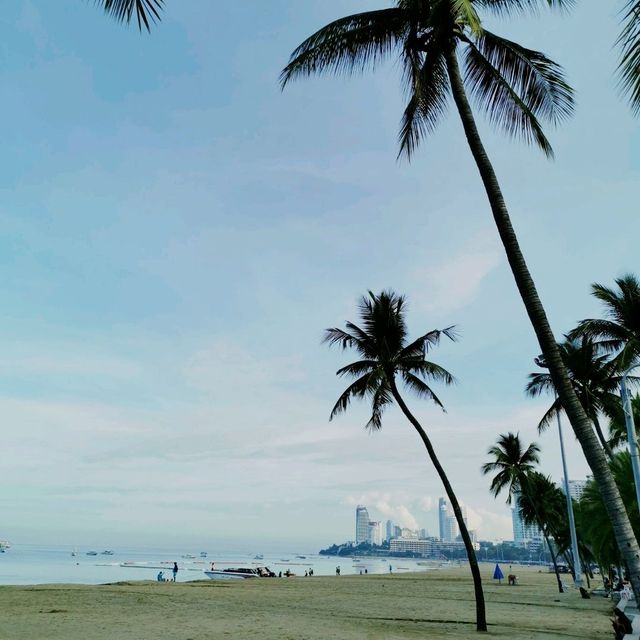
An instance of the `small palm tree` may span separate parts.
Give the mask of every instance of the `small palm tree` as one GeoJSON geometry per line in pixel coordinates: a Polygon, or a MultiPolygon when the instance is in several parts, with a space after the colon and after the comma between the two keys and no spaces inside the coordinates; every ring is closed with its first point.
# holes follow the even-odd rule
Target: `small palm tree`
{"type": "MultiPolygon", "coordinates": [[[[601,444],[609,458],[613,455],[611,448],[602,430],[599,418],[602,413],[612,416],[620,405],[620,398],[617,394],[621,379],[619,362],[610,358],[592,338],[583,335],[581,338],[567,339],[558,346],[575,392],[585,412],[591,420],[601,444]]],[[[538,425],[539,432],[543,432],[563,409],[558,399],[552,377],[548,372],[538,372],[529,374],[529,381],[526,387],[527,394],[535,398],[545,393],[554,393],[556,397],[550,408],[546,411],[538,425]]],[[[546,368],[544,358],[539,357],[534,360],[539,366],[546,368]]],[[[638,378],[630,377],[629,382],[636,384],[640,382],[638,378]]]]}
{"type": "Polygon", "coordinates": [[[282,87],[294,79],[325,72],[360,72],[395,54],[399,57],[408,98],[400,130],[400,153],[410,157],[422,140],[435,130],[453,99],[488,198],[494,219],[519,292],[556,385],[560,399],[598,485],[603,493],[610,517],[614,521],[617,540],[631,573],[634,591],[640,599],[640,548],[624,511],[619,492],[608,468],[606,456],[573,389],[545,311],[516,236],[498,180],[479,133],[470,98],[494,125],[541,148],[548,156],[552,155],[551,146],[544,133],[541,121],[559,123],[573,112],[573,92],[566,82],[561,68],[542,53],[527,48],[484,29],[479,14],[482,10],[505,15],[520,13],[545,5],[560,7],[572,5],[571,0],[395,0],[393,7],[360,13],[336,20],[309,37],[295,49],[281,75],[282,87]],[[461,71],[460,56],[465,67],[461,71]]]}
{"type": "Polygon", "coordinates": [[[119,22],[130,23],[135,15],[139,30],[145,29],[149,31],[152,23],[160,20],[160,14],[163,8],[164,0],[96,0],[96,4],[100,4],[103,8],[105,12],[113,17],[119,22]]]}
{"type": "Polygon", "coordinates": [[[330,420],[347,409],[352,398],[367,399],[371,402],[372,412],[366,428],[372,430],[381,429],[383,411],[395,401],[419,435],[443,484],[456,518],[467,553],[474,583],[476,606],[476,627],[478,631],[487,631],[485,606],[480,573],[474,549],[459,503],[448,478],[423,427],[409,409],[398,389],[397,378],[401,380],[405,387],[420,397],[430,400],[443,410],[443,405],[429,384],[432,380],[449,385],[455,381],[452,375],[442,367],[425,359],[428,350],[438,345],[442,335],[455,340],[454,327],[430,331],[411,342],[408,337],[405,319],[406,309],[405,298],[391,291],[383,291],[378,296],[371,292],[361,299],[359,306],[361,324],[357,325],[351,322],[346,322],[346,330],[336,328],[326,329],[324,342],[347,349],[354,349],[361,359],[339,369],[336,375],[356,378],[339,397],[330,414],[330,420]]]}
{"type": "Polygon", "coordinates": [[[481,470],[484,475],[496,472],[490,486],[491,493],[495,498],[506,489],[507,495],[506,501],[509,505],[516,497],[516,508],[521,509],[521,499],[525,498],[527,502],[535,511],[535,521],[542,533],[552,558],[560,593],[563,591],[556,560],[556,556],[551,545],[543,520],[537,510],[537,504],[531,494],[531,477],[539,460],[539,446],[535,443],[531,443],[525,450],[518,434],[510,432],[499,436],[496,444],[489,448],[488,453],[493,459],[482,466],[481,470]]]}
{"type": "Polygon", "coordinates": [[[618,289],[610,288],[596,283],[592,285],[592,295],[602,302],[604,307],[605,319],[586,319],[579,322],[578,327],[569,334],[570,338],[585,336],[595,340],[599,340],[598,345],[606,352],[615,354],[620,361],[620,371],[640,363],[640,282],[637,277],[632,274],[627,274],[615,280],[618,289]]]}

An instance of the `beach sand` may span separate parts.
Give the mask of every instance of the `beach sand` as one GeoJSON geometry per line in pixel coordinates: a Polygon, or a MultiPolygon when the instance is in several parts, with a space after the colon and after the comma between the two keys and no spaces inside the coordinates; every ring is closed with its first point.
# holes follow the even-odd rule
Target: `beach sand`
{"type": "MultiPolygon", "coordinates": [[[[463,567],[418,574],[265,579],[232,582],[204,581],[185,583],[129,582],[95,586],[57,585],[0,587],[0,640],[156,640],[161,637],[176,640],[234,639],[258,638],[262,640],[391,639],[421,638],[454,640],[475,637],[473,590],[468,568],[463,567]]],[[[517,567],[520,585],[515,586],[499,585],[491,579],[493,565],[482,565],[490,633],[482,636],[523,640],[565,638],[588,640],[612,636],[608,615],[612,608],[611,601],[600,597],[582,600],[576,591],[558,595],[553,574],[540,573],[538,569],[517,567]]]]}

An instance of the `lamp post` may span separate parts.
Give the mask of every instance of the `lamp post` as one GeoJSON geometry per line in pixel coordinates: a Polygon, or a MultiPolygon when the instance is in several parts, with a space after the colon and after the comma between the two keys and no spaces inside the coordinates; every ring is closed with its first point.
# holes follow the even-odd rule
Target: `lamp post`
{"type": "Polygon", "coordinates": [[[636,366],[632,366],[623,372],[620,383],[621,397],[627,432],[627,436],[631,459],[634,478],[637,505],[640,509],[640,465],[636,435],[632,406],[627,384],[627,374],[636,366]]]}
{"type": "Polygon", "coordinates": [[[569,483],[567,467],[560,414],[559,410],[556,415],[557,419],[560,448],[563,469],[564,481],[564,491],[566,499],[571,541],[572,553],[574,565],[574,581],[577,588],[582,587],[582,571],[578,547],[572,499],[569,488],[569,483]]]}

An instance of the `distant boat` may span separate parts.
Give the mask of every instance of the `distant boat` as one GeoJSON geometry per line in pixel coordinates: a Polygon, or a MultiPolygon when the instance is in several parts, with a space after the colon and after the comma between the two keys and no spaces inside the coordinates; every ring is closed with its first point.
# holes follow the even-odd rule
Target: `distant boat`
{"type": "Polygon", "coordinates": [[[217,570],[205,570],[204,574],[211,579],[216,580],[236,580],[253,579],[263,577],[275,577],[275,573],[264,567],[258,567],[256,568],[232,568],[217,570]]]}
{"type": "Polygon", "coordinates": [[[193,559],[197,556],[190,554],[183,554],[181,557],[184,559],[193,559]]]}
{"type": "Polygon", "coordinates": [[[261,560],[265,557],[261,554],[258,554],[254,556],[254,559],[259,560],[261,560]]]}
{"type": "Polygon", "coordinates": [[[206,558],[207,556],[207,552],[205,551],[201,551],[200,553],[200,557],[202,558],[206,558]]]}
{"type": "Polygon", "coordinates": [[[296,558],[301,559],[306,559],[306,556],[302,555],[297,555],[296,558]]]}
{"type": "Polygon", "coordinates": [[[101,552],[101,555],[110,555],[108,556],[114,555],[114,554],[113,550],[105,550],[101,552]]]}
{"type": "Polygon", "coordinates": [[[99,554],[95,551],[89,551],[85,553],[87,554],[85,555],[90,556],[96,556],[99,554]]]}

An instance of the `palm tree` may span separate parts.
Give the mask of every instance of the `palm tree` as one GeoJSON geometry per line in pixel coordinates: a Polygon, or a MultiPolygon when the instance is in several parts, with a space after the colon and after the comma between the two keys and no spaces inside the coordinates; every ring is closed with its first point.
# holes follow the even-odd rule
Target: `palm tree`
{"type": "Polygon", "coordinates": [[[135,15],[139,30],[143,29],[150,30],[151,24],[160,20],[160,12],[163,10],[164,0],[96,0],[96,4],[100,4],[108,15],[112,16],[119,22],[130,23],[135,15]]]}
{"type": "Polygon", "coordinates": [[[406,388],[421,397],[431,401],[444,410],[443,405],[427,381],[434,381],[451,385],[454,381],[452,375],[440,366],[425,359],[428,350],[438,345],[442,335],[455,340],[454,327],[431,331],[410,342],[408,338],[405,319],[406,309],[405,298],[391,291],[382,291],[378,296],[371,292],[360,300],[359,307],[361,326],[346,321],[346,330],[336,328],[326,329],[324,341],[331,346],[337,345],[355,350],[362,359],[340,368],[336,375],[356,378],[339,397],[330,414],[330,420],[347,409],[352,398],[367,399],[371,402],[372,414],[365,428],[376,431],[382,427],[382,416],[386,407],[395,401],[419,435],[442,482],[456,518],[468,557],[474,584],[476,607],[476,627],[478,631],[487,631],[485,606],[480,573],[474,549],[459,503],[448,478],[423,427],[409,409],[399,391],[396,380],[399,375],[406,388]]]}
{"type": "Polygon", "coordinates": [[[531,478],[536,466],[539,462],[539,446],[534,442],[524,449],[519,435],[511,432],[499,436],[496,444],[489,448],[488,453],[493,459],[481,466],[483,475],[496,472],[490,486],[490,491],[495,498],[506,489],[507,493],[506,503],[510,505],[515,497],[516,508],[520,509],[523,497],[534,511],[535,522],[542,532],[553,562],[557,580],[559,592],[563,593],[563,589],[556,561],[556,556],[551,545],[545,525],[537,509],[537,503],[532,495],[531,478]]]}
{"type": "MultiPolygon", "coordinates": [[[[591,420],[601,444],[610,459],[613,454],[611,448],[603,433],[599,419],[600,413],[612,416],[620,405],[620,398],[616,393],[620,386],[619,362],[610,358],[592,338],[584,336],[580,338],[567,339],[559,345],[563,361],[569,374],[575,392],[581,403],[584,410],[591,420]]],[[[545,393],[556,393],[552,378],[548,372],[530,373],[526,391],[531,397],[537,397],[545,393]]],[[[538,424],[538,432],[543,432],[557,415],[562,412],[562,406],[557,397],[538,424]]],[[[539,366],[546,368],[544,358],[539,357],[534,360],[539,366]]],[[[629,379],[636,384],[640,379],[634,377],[629,379]]]]}
{"type": "Polygon", "coordinates": [[[604,307],[605,319],[586,319],[579,322],[577,328],[569,333],[570,337],[586,336],[595,340],[600,340],[599,345],[603,351],[615,354],[620,361],[620,371],[640,363],[640,282],[637,277],[632,274],[627,274],[615,280],[618,290],[595,283],[591,285],[592,295],[602,302],[604,307]]]}
{"type": "Polygon", "coordinates": [[[372,67],[395,52],[399,54],[409,99],[403,116],[400,134],[400,153],[410,157],[424,137],[432,132],[442,118],[452,97],[488,197],[493,216],[517,286],[562,404],[604,498],[610,516],[615,525],[616,539],[630,570],[634,591],[640,600],[640,550],[607,463],[607,458],[574,391],[544,309],[515,234],[498,180],[479,134],[469,99],[469,94],[493,124],[540,147],[549,156],[553,151],[543,131],[540,118],[557,124],[573,111],[573,92],[565,81],[560,67],[542,53],[528,49],[484,29],[477,9],[507,15],[537,8],[541,4],[559,7],[571,5],[570,0],[395,0],[394,7],[356,14],[336,20],[313,34],[295,49],[281,76],[282,87],[292,80],[317,73],[361,71],[372,67]],[[464,76],[459,64],[459,52],[464,56],[464,76]]]}

